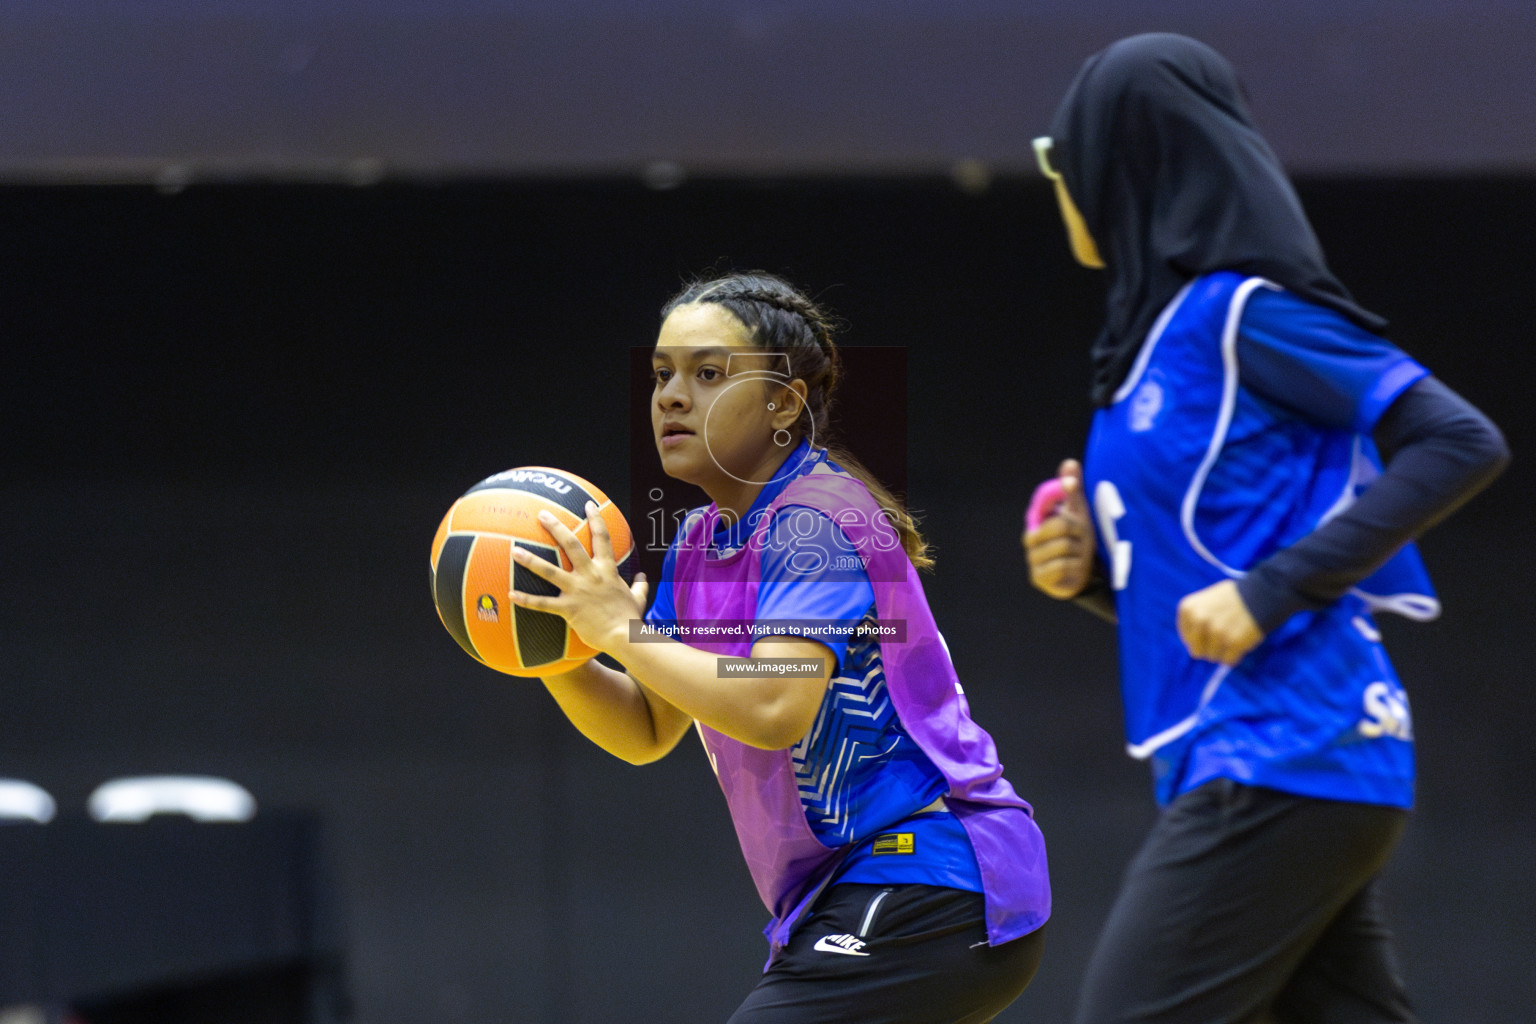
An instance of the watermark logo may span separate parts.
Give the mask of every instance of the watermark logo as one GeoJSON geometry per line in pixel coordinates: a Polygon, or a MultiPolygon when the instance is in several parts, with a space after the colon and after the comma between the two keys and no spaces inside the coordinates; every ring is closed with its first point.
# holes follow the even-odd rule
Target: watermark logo
{"type": "MultiPolygon", "coordinates": [[[[733,479],[745,484],[762,486],[795,476],[802,467],[804,458],[786,460],[773,475],[764,480],[739,476],[724,465],[711,442],[712,425],[717,434],[723,430],[716,416],[717,411],[733,407],[725,398],[731,390],[744,386],[760,387],[767,412],[777,412],[779,402],[793,404],[797,422],[803,426],[808,444],[813,448],[815,444],[815,426],[812,418],[802,416],[805,406],[798,394],[788,387],[765,387],[763,383],[787,385],[791,379],[788,355],[781,352],[730,353],[727,358],[726,375],[730,382],[710,408],[703,425],[702,437],[705,447],[716,467],[733,479]]],[[[778,429],[772,440],[781,448],[787,448],[794,439],[790,430],[778,429]]]]}

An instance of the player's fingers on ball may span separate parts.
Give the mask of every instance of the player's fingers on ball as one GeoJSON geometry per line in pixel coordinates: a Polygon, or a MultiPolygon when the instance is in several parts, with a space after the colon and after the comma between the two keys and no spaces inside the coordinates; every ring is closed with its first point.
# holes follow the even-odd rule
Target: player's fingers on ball
{"type": "Polygon", "coordinates": [[[591,559],[586,549],[572,531],[547,511],[540,511],[537,516],[541,524],[555,540],[570,561],[573,567],[578,569],[589,563],[591,559]]]}
{"type": "Polygon", "coordinates": [[[565,547],[568,543],[575,542],[575,537],[571,530],[562,523],[550,512],[546,510],[542,510],[537,513],[537,518],[541,525],[560,546],[565,547]]]}
{"type": "Polygon", "coordinates": [[[592,539],[592,555],[594,560],[613,562],[614,558],[611,540],[606,524],[596,503],[588,500],[585,508],[592,539]]]}
{"type": "Polygon", "coordinates": [[[568,575],[560,566],[521,547],[513,547],[511,556],[512,560],[536,576],[561,587],[561,579],[568,575]]]}
{"type": "Polygon", "coordinates": [[[509,598],[513,603],[530,610],[551,612],[558,614],[558,610],[554,604],[555,599],[551,596],[530,594],[512,589],[509,593],[509,598]]]}

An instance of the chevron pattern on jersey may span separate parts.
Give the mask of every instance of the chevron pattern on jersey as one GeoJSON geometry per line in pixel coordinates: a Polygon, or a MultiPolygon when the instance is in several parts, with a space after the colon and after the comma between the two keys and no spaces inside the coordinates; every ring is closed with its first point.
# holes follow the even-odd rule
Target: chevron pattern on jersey
{"type": "Polygon", "coordinates": [[[850,642],[839,676],[832,679],[811,730],[790,750],[801,800],[809,819],[824,841],[835,836],[839,842],[851,841],[854,826],[851,800],[867,764],[872,771],[906,738],[888,696],[878,641],[850,642]]]}

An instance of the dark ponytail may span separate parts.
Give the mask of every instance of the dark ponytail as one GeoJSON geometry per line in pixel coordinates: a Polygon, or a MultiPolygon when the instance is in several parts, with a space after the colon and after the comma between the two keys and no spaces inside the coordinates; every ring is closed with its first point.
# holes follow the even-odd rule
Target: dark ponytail
{"type": "MultiPolygon", "coordinates": [[[[787,355],[790,379],[804,380],[808,392],[794,429],[801,435],[830,440],[830,409],[841,375],[841,357],[831,337],[835,326],[832,317],[785,280],[758,270],[692,282],[666,303],[662,310],[663,319],[679,306],[707,302],[722,306],[745,326],[755,346],[787,355]]],[[[864,484],[891,521],[911,562],[919,569],[932,568],[933,560],[912,516],[901,501],[873,476],[851,453],[833,443],[824,443],[832,460],[864,484]]]]}

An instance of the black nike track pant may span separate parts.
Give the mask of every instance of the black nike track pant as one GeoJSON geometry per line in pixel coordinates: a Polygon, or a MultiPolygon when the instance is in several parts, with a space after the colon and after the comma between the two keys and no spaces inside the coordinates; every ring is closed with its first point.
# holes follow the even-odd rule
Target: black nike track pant
{"type": "Polygon", "coordinates": [[[987,945],[983,898],[979,893],[917,884],[884,886],[852,883],[831,886],[796,929],[791,940],[733,1016],[728,1024],[985,1024],[1024,991],[1039,965],[1043,946],[1041,930],[996,947],[987,945]]]}

